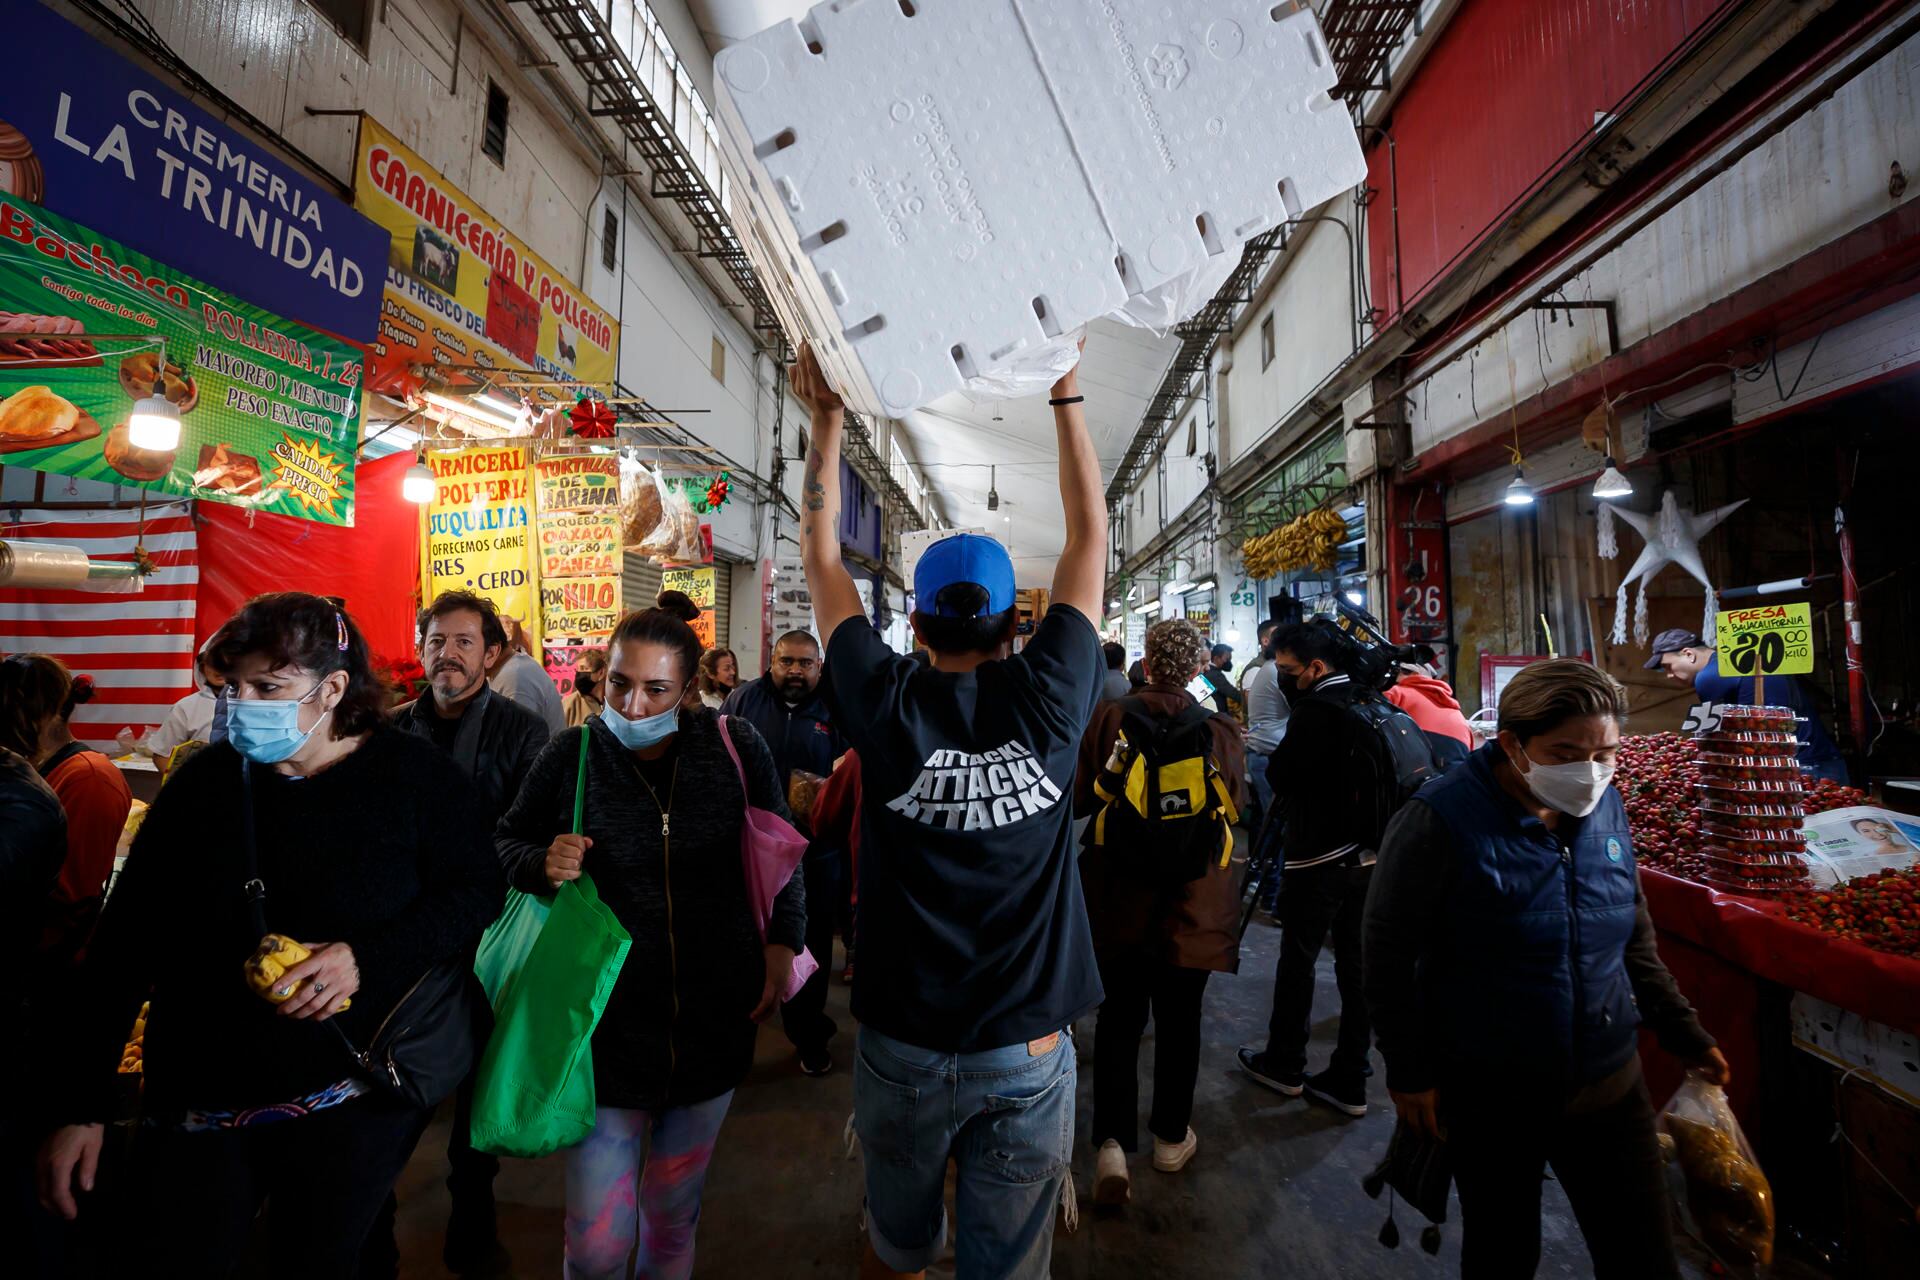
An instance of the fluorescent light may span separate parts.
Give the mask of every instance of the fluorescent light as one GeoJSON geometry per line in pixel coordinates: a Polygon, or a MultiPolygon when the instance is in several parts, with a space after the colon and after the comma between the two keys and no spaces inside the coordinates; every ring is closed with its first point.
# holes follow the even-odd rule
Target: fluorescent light
{"type": "Polygon", "coordinates": [[[1365,594],[1359,591],[1350,590],[1344,593],[1347,601],[1357,607],[1363,607],[1365,603],[1365,594]]]}
{"type": "Polygon", "coordinates": [[[1632,496],[1633,488],[1630,482],[1618,468],[1613,457],[1608,455],[1605,461],[1605,468],[1595,484],[1593,491],[1593,497],[1604,499],[1621,498],[1632,496]]]}
{"type": "Polygon", "coordinates": [[[467,418],[474,421],[495,427],[504,432],[511,432],[517,429],[518,423],[513,416],[500,414],[481,406],[429,391],[421,393],[422,399],[446,412],[467,418]]]}
{"type": "Polygon", "coordinates": [[[1152,600],[1135,608],[1135,612],[1141,614],[1149,614],[1157,612],[1161,609],[1162,605],[1161,601],[1157,600],[1152,600]]]}
{"type": "Polygon", "coordinates": [[[402,492],[403,500],[416,504],[427,504],[434,500],[436,489],[435,476],[431,469],[422,463],[417,461],[403,472],[402,492]]]}
{"type": "Polygon", "coordinates": [[[1210,588],[1216,586],[1216,579],[1214,575],[1209,575],[1194,581],[1191,585],[1194,589],[1205,588],[1210,588]]]}
{"type": "Polygon", "coordinates": [[[1139,589],[1137,584],[1131,585],[1125,599],[1130,602],[1137,598],[1139,589]]]}
{"type": "Polygon", "coordinates": [[[1504,491],[1504,501],[1509,506],[1527,506],[1535,503],[1535,493],[1530,484],[1526,481],[1522,468],[1516,464],[1513,479],[1504,491]]]}
{"type": "Polygon", "coordinates": [[[164,397],[155,395],[143,398],[135,402],[128,420],[128,442],[132,447],[157,452],[171,452],[178,448],[181,429],[178,407],[164,397]]]}
{"type": "Polygon", "coordinates": [[[475,403],[485,406],[507,417],[517,418],[522,411],[522,405],[508,401],[502,397],[489,392],[481,392],[473,397],[475,403]]]}
{"type": "Polygon", "coordinates": [[[1238,644],[1242,638],[1242,634],[1240,630],[1236,628],[1230,628],[1225,631],[1224,636],[1225,642],[1229,644],[1238,644]]]}
{"type": "Polygon", "coordinates": [[[1183,581],[1167,588],[1165,594],[1176,596],[1183,595],[1192,590],[1197,584],[1190,581],[1183,581]]]}
{"type": "Polygon", "coordinates": [[[1122,601],[1108,601],[1107,607],[1110,612],[1116,612],[1120,610],[1122,606],[1122,601]]]}

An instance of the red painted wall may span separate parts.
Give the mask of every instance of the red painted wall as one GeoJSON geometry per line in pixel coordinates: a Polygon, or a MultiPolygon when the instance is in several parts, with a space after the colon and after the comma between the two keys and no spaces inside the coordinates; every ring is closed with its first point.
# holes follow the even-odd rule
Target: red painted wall
{"type": "Polygon", "coordinates": [[[1594,125],[1596,113],[1614,112],[1634,95],[1643,79],[1698,32],[1730,0],[1466,0],[1397,102],[1386,126],[1395,143],[1391,164],[1385,139],[1370,133],[1369,184],[1377,191],[1368,220],[1369,272],[1373,301],[1390,319],[1489,233],[1513,203],[1565,164],[1569,152],[1594,125]],[[1395,263],[1394,234],[1396,194],[1400,260],[1395,263]]]}

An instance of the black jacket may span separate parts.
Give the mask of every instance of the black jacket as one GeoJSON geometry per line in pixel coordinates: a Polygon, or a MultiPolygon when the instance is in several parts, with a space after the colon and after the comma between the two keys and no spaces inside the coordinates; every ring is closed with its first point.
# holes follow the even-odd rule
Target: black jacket
{"type": "Polygon", "coordinates": [[[1388,815],[1378,814],[1376,778],[1393,766],[1379,733],[1349,708],[1372,697],[1344,675],[1325,677],[1308,692],[1293,695],[1286,734],[1269,758],[1267,777],[1284,820],[1284,857],[1287,867],[1308,866],[1372,855],[1388,815]]]}
{"type": "MultiPolygon", "coordinates": [[[[543,862],[555,835],[571,830],[581,731],[589,735],[583,833],[592,841],[583,868],[634,941],[592,1041],[597,1099],[604,1106],[650,1110],[708,1100],[737,1087],[752,1065],[756,1028],[749,1015],[761,996],[765,975],[763,948],[751,915],[742,865],[741,837],[746,802],[713,712],[682,710],[666,778],[652,783],[670,816],[664,832],[661,811],[630,754],[599,719],[557,735],[538,758],[520,794],[498,825],[495,844],[513,885],[528,893],[549,894],[543,862]]],[[[788,807],[767,746],[748,721],[736,718],[728,724],[756,805],[786,817],[788,807]]],[[[795,874],[775,900],[766,939],[799,951],[804,944],[806,907],[803,876],[795,874]]]]}
{"type": "Polygon", "coordinates": [[[0,747],[0,949],[0,1034],[0,1051],[9,1065],[0,1069],[3,1079],[15,1063],[15,1050],[26,1032],[22,1009],[32,992],[35,955],[51,902],[51,894],[67,852],[65,815],[56,796],[29,762],[15,753],[0,747]]]}
{"type": "Polygon", "coordinates": [[[806,701],[792,707],[783,699],[770,673],[735,690],[721,707],[721,714],[740,717],[752,723],[770,748],[781,785],[786,787],[794,770],[801,770],[825,778],[833,772],[833,762],[848,750],[848,744],[831,724],[831,713],[819,687],[806,701]]]}
{"type": "MultiPolygon", "coordinates": [[[[489,829],[510,806],[538,754],[552,736],[543,720],[530,710],[484,687],[468,706],[460,720],[451,755],[455,763],[474,782],[486,804],[482,815],[489,829]]],[[[431,726],[436,714],[430,694],[394,710],[393,723],[403,731],[431,740],[431,726]]]]}
{"type": "MultiPolygon", "coordinates": [[[[240,1108],[285,1102],[349,1076],[352,1063],[333,1031],[316,1020],[285,1018],[244,984],[241,968],[259,940],[245,888],[241,758],[229,743],[203,749],[172,773],[145,818],[88,946],[69,1032],[58,1052],[66,1094],[52,1119],[71,1122],[107,1120],[114,1114],[119,1053],[143,999],[149,999],[145,1085],[150,1114],[162,1116],[179,1107],[240,1108]]],[[[351,1040],[364,1046],[396,1003],[433,964],[470,951],[504,904],[504,888],[472,784],[432,745],[383,726],[354,751],[317,775],[295,780],[258,766],[253,770],[257,873],[264,885],[267,927],[307,943],[343,940],[351,947],[362,985],[336,1020],[351,1040]]]]}

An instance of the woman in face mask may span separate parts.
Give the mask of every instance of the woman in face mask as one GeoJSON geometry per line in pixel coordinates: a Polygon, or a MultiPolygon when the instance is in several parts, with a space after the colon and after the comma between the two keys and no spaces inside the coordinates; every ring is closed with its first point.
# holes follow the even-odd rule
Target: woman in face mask
{"type": "Polygon", "coordinates": [[[600,649],[587,649],[579,657],[573,680],[573,690],[562,699],[565,718],[567,727],[579,727],[592,717],[599,714],[603,706],[607,657],[605,651],[600,649]]]}
{"type": "Polygon", "coordinates": [[[1627,700],[1620,684],[1585,660],[1555,658],[1516,673],[1499,700],[1499,738],[1417,794],[1396,816],[1380,851],[1364,920],[1365,983],[1390,1090],[1402,1121],[1427,1136],[1445,1136],[1463,1209],[1463,1268],[1467,1274],[1531,1275],[1540,1249],[1540,1187],[1549,1165],[1574,1204],[1598,1277],[1677,1277],[1654,1115],[1637,1056],[1637,1029],[1646,1025],[1664,1047],[1716,1084],[1727,1082],[1728,1065],[1661,961],[1637,877],[1624,807],[1611,782],[1627,700]]]}
{"type": "Polygon", "coordinates": [[[147,1000],[142,1117],[123,1203],[134,1215],[114,1228],[144,1256],[165,1258],[181,1274],[228,1276],[240,1266],[263,1197],[269,1267],[297,1275],[350,1276],[364,1236],[432,1113],[402,1104],[361,1071],[347,1045],[368,1046],[385,1019],[435,964],[470,952],[501,904],[503,882],[474,787],[441,750],[384,723],[386,693],[353,620],[322,597],[292,592],[255,597],[225,625],[208,657],[230,688],[228,738],[183,762],[150,809],[90,941],[55,1075],[62,1087],[42,1105],[62,1125],[41,1149],[41,1200],[68,1217],[99,1212],[89,1201],[107,1122],[120,1111],[115,1068],[142,1000],[147,1000]],[[264,926],[312,953],[270,981],[249,982],[264,926]]]}
{"type": "Polygon", "coordinates": [[[684,707],[700,654],[699,638],[681,617],[657,607],[625,616],[609,644],[604,709],[580,730],[562,733],[542,752],[497,832],[497,847],[514,886],[530,894],[547,894],[586,873],[634,941],[591,1043],[598,1113],[594,1133],[566,1154],[566,1274],[578,1277],[623,1276],[638,1241],[637,1275],[684,1277],[692,1272],[694,1235],[707,1165],[734,1089],[751,1067],[757,1024],[772,1015],[806,931],[803,879],[796,874],[773,902],[764,943],[756,926],[741,861],[746,804],[789,816],[769,747],[747,720],[684,707]],[[581,771],[581,733],[586,735],[583,822],[574,835],[573,815],[581,771]]]}

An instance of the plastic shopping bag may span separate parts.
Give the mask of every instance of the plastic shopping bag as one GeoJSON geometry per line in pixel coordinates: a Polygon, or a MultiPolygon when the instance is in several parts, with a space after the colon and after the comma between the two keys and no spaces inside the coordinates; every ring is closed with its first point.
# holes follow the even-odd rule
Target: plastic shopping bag
{"type": "Polygon", "coordinates": [[[631,945],[631,937],[600,899],[590,876],[563,884],[551,900],[510,890],[506,909],[482,938],[474,968],[494,1008],[495,1026],[478,1067],[471,1130],[472,1144],[482,1151],[527,1158],[543,1156],[580,1142],[594,1127],[596,1106],[590,1042],[631,945]]]}
{"type": "Polygon", "coordinates": [[[1772,1190],[1731,1109],[1725,1091],[1690,1072],[1659,1117],[1662,1149],[1678,1170],[1685,1192],[1675,1196],[1681,1219],[1722,1264],[1745,1276],[1763,1275],[1772,1262],[1774,1246],[1775,1209],[1772,1190]]]}

